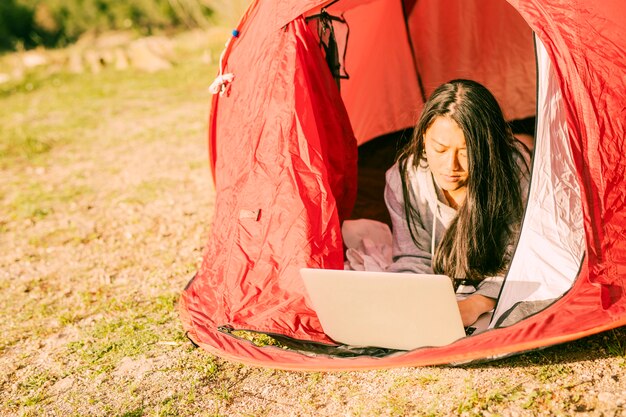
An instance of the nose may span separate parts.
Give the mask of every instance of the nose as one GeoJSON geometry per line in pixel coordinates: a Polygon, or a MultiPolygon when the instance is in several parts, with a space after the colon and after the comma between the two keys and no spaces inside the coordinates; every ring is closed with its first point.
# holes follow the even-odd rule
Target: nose
{"type": "Polygon", "coordinates": [[[459,159],[459,157],[458,152],[452,151],[451,151],[447,157],[446,164],[446,168],[450,170],[449,171],[453,172],[459,170],[461,166],[459,159]]]}

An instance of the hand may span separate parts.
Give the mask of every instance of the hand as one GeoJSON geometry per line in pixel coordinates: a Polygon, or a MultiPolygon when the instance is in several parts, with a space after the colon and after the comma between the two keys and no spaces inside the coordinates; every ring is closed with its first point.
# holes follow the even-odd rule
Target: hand
{"type": "Polygon", "coordinates": [[[497,300],[478,294],[474,294],[462,300],[458,301],[458,305],[464,327],[469,326],[475,322],[481,314],[492,310],[495,306],[497,300]]]}

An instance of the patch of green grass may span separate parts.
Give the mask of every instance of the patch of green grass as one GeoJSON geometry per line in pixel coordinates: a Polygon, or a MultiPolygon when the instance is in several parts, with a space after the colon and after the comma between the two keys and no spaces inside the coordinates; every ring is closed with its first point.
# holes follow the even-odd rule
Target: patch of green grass
{"type": "Polygon", "coordinates": [[[605,338],[606,342],[607,349],[610,355],[620,357],[626,357],[626,342],[624,342],[626,336],[626,332],[624,327],[619,329],[614,329],[607,333],[605,338]]]}
{"type": "Polygon", "coordinates": [[[40,403],[45,399],[44,395],[40,392],[38,392],[38,393],[24,397],[22,401],[21,400],[21,405],[25,407],[31,407],[36,405],[40,403]]]}
{"type": "Polygon", "coordinates": [[[45,299],[36,304],[29,301],[27,294],[25,298],[24,291],[12,291],[9,293],[2,294],[1,304],[3,308],[0,311],[0,320],[10,324],[9,328],[4,330],[3,337],[0,338],[0,353],[3,353],[8,348],[21,340],[37,336],[42,336],[50,331],[52,326],[45,322],[54,311],[54,303],[45,299]]]}
{"type": "Polygon", "coordinates": [[[95,370],[99,373],[112,370],[122,358],[127,357],[133,358],[150,351],[150,346],[162,340],[169,341],[175,340],[182,341],[185,337],[177,326],[165,324],[172,323],[175,315],[174,306],[178,294],[165,294],[144,302],[111,300],[105,304],[108,317],[98,322],[79,340],[68,344],[68,354],[78,356],[88,368],[95,370]]]}
{"type": "Polygon", "coordinates": [[[404,416],[411,415],[410,412],[413,408],[411,401],[407,398],[400,395],[395,395],[389,394],[385,397],[384,406],[385,415],[394,416],[404,416]]]}
{"type": "Polygon", "coordinates": [[[201,159],[203,160],[196,160],[188,162],[187,167],[191,170],[207,169],[208,168],[208,164],[206,159],[201,159]]]}
{"type": "Polygon", "coordinates": [[[68,184],[61,188],[47,187],[43,184],[37,182],[24,186],[14,198],[6,204],[7,212],[9,219],[14,220],[29,219],[33,221],[42,220],[54,212],[61,207],[77,199],[93,192],[89,187],[82,185],[68,184]]]}
{"type": "Polygon", "coordinates": [[[542,410],[551,409],[550,405],[554,396],[553,392],[543,389],[534,389],[528,396],[526,400],[522,405],[523,409],[534,410],[542,410]]]}
{"type": "Polygon", "coordinates": [[[43,165],[49,161],[50,156],[54,151],[75,140],[80,140],[83,132],[93,127],[98,121],[97,115],[90,117],[90,106],[86,106],[84,102],[77,102],[75,94],[69,86],[82,84],[79,76],[61,73],[51,76],[40,71],[29,75],[18,83],[0,84],[0,107],[12,110],[0,113],[0,123],[3,127],[0,131],[0,167],[20,166],[25,164],[36,165],[43,165]]]}
{"type": "MultiPolygon", "coordinates": [[[[65,72],[50,74],[42,70],[33,70],[20,80],[0,84],[0,108],[12,110],[0,113],[0,168],[17,167],[27,164],[42,165],[53,162],[51,157],[60,158],[66,157],[60,150],[68,151],[68,146],[77,146],[78,151],[84,151],[84,144],[106,146],[112,142],[122,143],[132,138],[116,131],[115,126],[122,124],[135,127],[142,118],[153,119],[164,112],[171,112],[171,107],[164,108],[157,103],[166,101],[171,104],[187,104],[190,99],[209,98],[206,88],[210,84],[215,73],[216,64],[208,65],[192,60],[185,60],[170,70],[157,72],[149,76],[139,71],[106,69],[100,74],[72,74],[65,72]]],[[[134,140],[163,140],[163,129],[171,129],[170,124],[166,123],[154,128],[136,129],[134,140]]],[[[176,125],[175,130],[166,137],[178,137],[181,129],[190,129],[188,120],[176,125]]]]}
{"type": "Polygon", "coordinates": [[[0,220],[0,234],[2,234],[6,233],[10,230],[9,225],[7,221],[0,220]]]}
{"type": "Polygon", "coordinates": [[[124,199],[124,202],[132,204],[136,204],[145,205],[155,200],[165,192],[174,188],[174,184],[171,180],[163,179],[154,179],[156,180],[144,181],[132,189],[129,196],[124,199]]]}
{"type": "Polygon", "coordinates": [[[495,388],[491,389],[485,393],[478,392],[469,382],[465,391],[465,395],[456,408],[456,413],[465,415],[478,416],[484,415],[486,411],[490,411],[507,402],[513,402],[519,399],[523,393],[521,384],[510,387],[504,386],[500,388],[495,388]]]}
{"type": "Polygon", "coordinates": [[[70,82],[76,75],[67,72],[57,73],[52,75],[42,70],[32,70],[24,74],[24,77],[11,80],[0,84],[0,99],[13,95],[20,94],[29,94],[35,92],[41,88],[50,86],[57,87],[64,83],[70,82]]]}
{"type": "MultiPolygon", "coordinates": [[[[38,303],[35,305],[30,305],[17,313],[16,318],[18,322],[25,322],[33,320],[39,320],[51,317],[56,311],[55,307],[56,305],[54,301],[50,300],[46,300],[38,303]]],[[[38,329],[32,329],[36,331],[38,329]]]]}
{"type": "Polygon", "coordinates": [[[83,317],[83,316],[72,309],[68,309],[62,313],[57,317],[60,325],[63,326],[71,325],[76,323],[80,321],[83,317]]]}
{"type": "Polygon", "coordinates": [[[195,370],[198,374],[197,382],[200,384],[208,384],[215,380],[219,373],[219,368],[216,363],[214,358],[210,357],[207,361],[205,358],[196,358],[191,365],[184,366],[195,370]]]}
{"type": "Polygon", "coordinates": [[[42,372],[39,372],[30,376],[25,380],[19,383],[18,390],[20,393],[20,405],[23,407],[32,407],[41,403],[45,398],[43,387],[47,383],[51,381],[53,382],[55,378],[51,376],[47,370],[42,372]]]}
{"type": "Polygon", "coordinates": [[[411,394],[415,389],[414,384],[415,380],[408,376],[401,376],[394,380],[392,385],[389,388],[381,404],[381,410],[385,415],[398,416],[411,415],[411,411],[415,409],[415,405],[409,398],[411,394]]]}
{"type": "Polygon", "coordinates": [[[556,364],[552,365],[547,365],[540,367],[538,371],[536,376],[541,382],[560,381],[565,377],[572,374],[571,368],[565,365],[561,364],[556,364]]]}
{"type": "Polygon", "coordinates": [[[70,225],[67,227],[62,227],[46,231],[39,235],[32,235],[28,240],[29,245],[36,248],[47,248],[53,246],[73,246],[89,244],[91,242],[100,238],[102,233],[92,231],[86,232],[82,232],[74,225],[70,225]]]}
{"type": "Polygon", "coordinates": [[[425,375],[421,375],[417,378],[417,382],[423,387],[433,384],[439,381],[439,377],[434,374],[430,373],[425,375]]]}
{"type": "Polygon", "coordinates": [[[308,375],[308,385],[311,389],[312,388],[316,386],[323,381],[325,375],[321,372],[313,372],[308,375]]]}
{"type": "Polygon", "coordinates": [[[275,346],[282,347],[282,345],[276,340],[270,336],[266,334],[252,331],[240,330],[235,330],[230,333],[237,337],[242,338],[249,341],[255,345],[259,347],[271,346],[275,346]]]}
{"type": "Polygon", "coordinates": [[[46,371],[37,373],[29,377],[24,381],[19,383],[19,389],[24,390],[28,392],[41,387],[50,379],[50,374],[46,371]]]}
{"type": "Polygon", "coordinates": [[[140,417],[144,415],[144,412],[143,408],[139,408],[134,410],[126,412],[120,415],[120,417],[140,417]]]}
{"type": "Polygon", "coordinates": [[[229,388],[225,383],[221,383],[220,385],[212,390],[212,394],[217,398],[219,406],[220,405],[226,406],[232,403],[233,399],[233,395],[229,388]]]}
{"type": "Polygon", "coordinates": [[[36,164],[41,157],[49,152],[56,144],[55,139],[48,137],[37,137],[28,133],[21,134],[14,132],[5,133],[5,139],[0,144],[0,166],[7,166],[15,160],[24,160],[31,163],[36,164]]]}
{"type": "Polygon", "coordinates": [[[478,391],[471,387],[467,387],[465,393],[463,400],[459,404],[456,410],[456,414],[468,414],[472,416],[476,416],[480,415],[477,411],[482,409],[482,403],[478,391]]]}
{"type": "Polygon", "coordinates": [[[164,399],[158,407],[157,405],[157,411],[156,415],[160,417],[176,416],[180,415],[178,405],[180,400],[179,395],[174,395],[164,399]]]}

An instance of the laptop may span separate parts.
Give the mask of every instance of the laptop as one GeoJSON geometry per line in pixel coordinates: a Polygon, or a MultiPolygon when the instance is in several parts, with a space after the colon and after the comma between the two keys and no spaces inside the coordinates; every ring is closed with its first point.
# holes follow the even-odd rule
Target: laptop
{"type": "Polygon", "coordinates": [[[324,331],[333,341],[352,346],[365,346],[404,350],[410,350],[421,347],[446,345],[466,336],[462,322],[451,280],[445,275],[319,269],[303,268],[300,272],[313,307],[317,314],[324,331]]]}

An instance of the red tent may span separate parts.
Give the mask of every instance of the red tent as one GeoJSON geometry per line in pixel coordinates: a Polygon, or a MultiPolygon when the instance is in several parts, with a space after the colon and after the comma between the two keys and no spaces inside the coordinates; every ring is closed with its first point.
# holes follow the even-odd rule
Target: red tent
{"type": "Polygon", "coordinates": [[[626,187],[625,183],[626,57],[626,3],[620,0],[570,2],[563,0],[460,0],[450,1],[416,0],[270,0],[253,2],[222,55],[209,124],[209,149],[217,196],[211,234],[202,266],[182,294],[179,307],[183,324],[192,341],[215,354],[247,363],[289,369],[354,369],[464,362],[496,357],[564,342],[626,324],[626,187]],[[301,267],[343,269],[341,221],[349,217],[356,197],[357,147],[375,137],[413,126],[425,98],[439,84],[453,78],[473,78],[493,90],[509,120],[537,116],[531,190],[520,239],[489,330],[440,348],[426,348],[380,357],[361,355],[346,357],[322,350],[330,341],[324,334],[308,300],[298,272],[301,267]],[[270,346],[260,347],[232,333],[239,328],[301,342],[301,351],[270,346]],[[547,301],[546,308],[522,320],[503,324],[507,311],[519,301],[547,301]],[[335,42],[326,42],[330,23],[335,42]],[[320,48],[320,40],[331,48],[320,48]]]}

